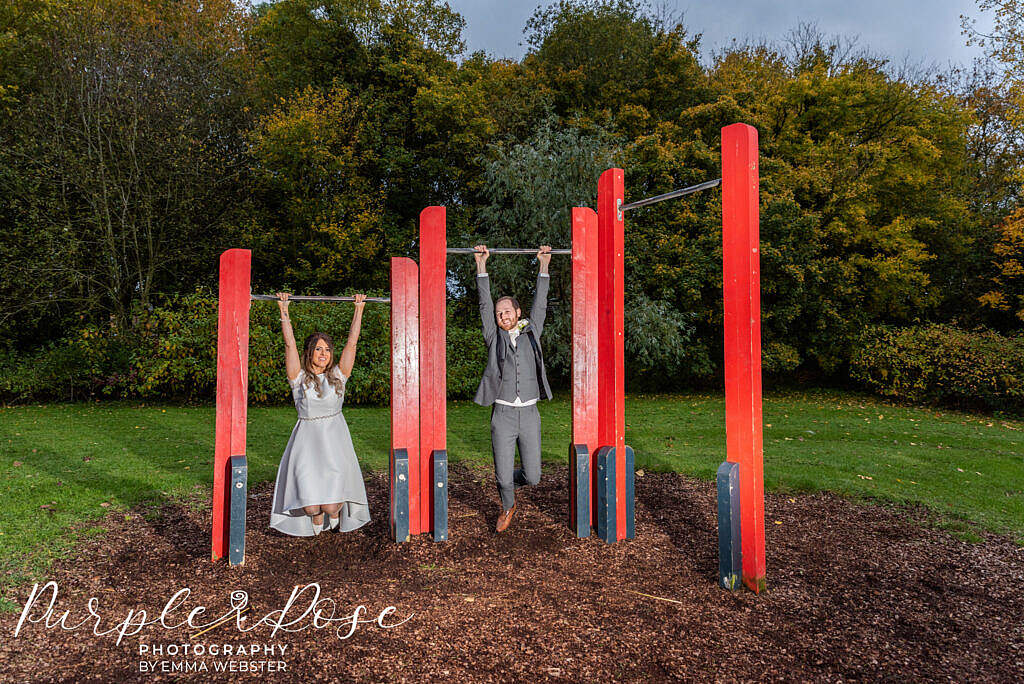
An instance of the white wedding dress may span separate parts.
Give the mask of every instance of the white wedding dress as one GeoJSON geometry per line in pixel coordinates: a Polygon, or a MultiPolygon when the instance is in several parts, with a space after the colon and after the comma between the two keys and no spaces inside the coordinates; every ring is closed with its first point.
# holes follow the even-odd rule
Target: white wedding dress
{"type": "MultiPolygon", "coordinates": [[[[308,386],[305,381],[309,375],[302,369],[298,377],[290,383],[299,418],[283,453],[276,478],[270,526],[284,533],[295,536],[311,536],[315,535],[311,517],[303,510],[303,506],[340,503],[340,531],[351,531],[365,525],[370,519],[364,483],[347,424],[341,411],[344,398],[344,387],[340,396],[329,383],[325,374],[313,376],[322,396],[318,396],[317,388],[308,386]]],[[[347,379],[336,365],[331,371],[345,383],[347,379]]]]}

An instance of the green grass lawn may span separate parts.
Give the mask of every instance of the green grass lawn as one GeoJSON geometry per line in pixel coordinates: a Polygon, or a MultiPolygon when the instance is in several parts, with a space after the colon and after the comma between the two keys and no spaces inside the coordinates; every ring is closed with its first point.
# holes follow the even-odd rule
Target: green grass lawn
{"type": "MultiPolygon", "coordinates": [[[[1024,422],[929,409],[896,407],[871,398],[830,392],[770,396],[764,400],[765,487],[777,491],[832,491],[846,495],[925,504],[937,513],[938,522],[971,539],[971,525],[1010,535],[1024,545],[1024,422]]],[[[4,589],[42,575],[51,560],[71,552],[74,540],[65,530],[70,522],[96,520],[109,511],[124,511],[139,503],[190,498],[206,502],[212,479],[213,408],[98,403],[0,408],[0,570],[4,589]]],[[[710,479],[725,456],[723,396],[706,395],[634,396],[627,399],[627,442],[635,448],[637,469],[676,471],[710,479]]],[[[293,407],[249,408],[248,457],[250,484],[272,480],[296,417],[293,407]]],[[[489,410],[467,402],[448,404],[448,454],[453,461],[490,463],[489,410]]],[[[384,468],[389,441],[389,409],[351,407],[345,412],[361,463],[368,469],[384,468]]],[[[544,462],[565,463],[569,433],[569,404],[564,397],[542,405],[544,462]]],[[[103,528],[91,526],[83,534],[100,534],[103,528]]],[[[0,610],[15,607],[6,597],[0,610]]]]}

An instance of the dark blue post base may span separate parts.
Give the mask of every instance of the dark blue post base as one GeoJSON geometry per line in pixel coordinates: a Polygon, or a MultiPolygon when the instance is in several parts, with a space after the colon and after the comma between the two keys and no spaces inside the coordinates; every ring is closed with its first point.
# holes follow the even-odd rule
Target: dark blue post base
{"type": "MultiPolygon", "coordinates": [[[[597,535],[609,544],[617,541],[617,501],[616,478],[616,447],[601,447],[597,453],[598,472],[596,480],[597,494],[597,535]]],[[[625,539],[635,539],[635,454],[631,447],[625,446],[624,482],[625,486],[625,539]]]]}
{"type": "Polygon", "coordinates": [[[588,447],[583,444],[570,444],[570,528],[578,538],[589,537],[591,532],[590,517],[590,459],[588,447]]]}
{"type": "Polygon", "coordinates": [[[389,474],[391,493],[391,499],[390,524],[392,536],[395,542],[399,543],[410,540],[409,527],[409,466],[408,453],[406,449],[392,449],[389,458],[389,474]]]}
{"type": "Polygon", "coordinates": [[[615,478],[615,447],[600,447],[597,453],[598,470],[597,475],[597,536],[607,543],[614,543],[617,539],[617,511],[615,478]]]}
{"type": "Polygon", "coordinates": [[[627,445],[625,448],[625,491],[626,539],[631,539],[635,538],[635,456],[632,447],[627,445]]]}
{"type": "Polygon", "coordinates": [[[448,540],[448,466],[446,450],[433,450],[432,454],[433,472],[433,502],[434,508],[433,531],[433,538],[435,542],[448,540]]]}
{"type": "Polygon", "coordinates": [[[734,590],[741,586],[742,564],[740,526],[740,508],[739,467],[737,463],[723,462],[717,472],[718,531],[719,541],[719,572],[720,584],[723,588],[734,590]]]}
{"type": "Polygon", "coordinates": [[[229,544],[228,555],[229,565],[240,565],[244,563],[245,551],[245,530],[247,499],[247,460],[245,455],[235,455],[230,458],[230,467],[231,477],[230,484],[229,527],[229,544]]]}

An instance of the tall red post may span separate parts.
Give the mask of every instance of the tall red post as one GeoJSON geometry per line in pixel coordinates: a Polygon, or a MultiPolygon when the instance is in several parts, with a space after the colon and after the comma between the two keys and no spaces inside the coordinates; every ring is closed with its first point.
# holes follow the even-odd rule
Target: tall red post
{"type": "MultiPolygon", "coordinates": [[[[589,467],[588,492],[596,493],[597,453],[599,445],[598,386],[599,367],[598,356],[598,331],[598,216],[591,208],[574,207],[572,211],[572,318],[571,322],[572,404],[572,442],[570,454],[574,445],[584,445],[589,455],[589,467]]],[[[570,462],[570,526],[575,530],[576,514],[576,468],[570,462]]],[[[592,527],[596,525],[594,498],[592,494],[588,499],[589,520],[587,526],[592,527]]]]}
{"type": "Polygon", "coordinates": [[[599,371],[598,392],[599,418],[598,439],[601,445],[615,448],[615,464],[616,540],[626,538],[626,469],[624,397],[624,228],[622,207],[624,195],[624,171],[613,167],[602,173],[598,185],[598,261],[599,283],[598,290],[599,312],[599,371]]]}
{"type": "Polygon", "coordinates": [[[759,276],[759,183],[757,130],[749,125],[736,123],[721,130],[722,162],[723,278],[724,310],[724,345],[727,461],[739,464],[739,479],[741,518],[742,580],[755,593],[765,589],[765,574],[761,368],[759,276]]]}
{"type": "Polygon", "coordinates": [[[228,546],[230,493],[227,486],[230,481],[230,456],[246,454],[246,428],[251,252],[244,249],[232,249],[224,252],[220,257],[215,442],[212,514],[212,560],[216,561],[226,555],[228,546]]]}
{"type": "Polygon", "coordinates": [[[434,475],[432,471],[434,451],[446,451],[446,209],[440,206],[430,206],[420,213],[419,285],[420,417],[420,532],[429,532],[434,530],[434,475]]]}
{"type": "Polygon", "coordinates": [[[419,443],[420,437],[419,296],[418,267],[414,260],[403,257],[392,257],[391,262],[391,430],[392,453],[397,449],[406,449],[408,456],[408,497],[409,535],[416,535],[422,531],[420,484],[421,467],[419,443]]]}

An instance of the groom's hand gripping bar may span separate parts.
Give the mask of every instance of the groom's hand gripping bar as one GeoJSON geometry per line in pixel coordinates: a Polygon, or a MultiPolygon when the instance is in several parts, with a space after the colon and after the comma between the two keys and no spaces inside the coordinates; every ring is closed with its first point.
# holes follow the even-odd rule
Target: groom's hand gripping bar
{"type": "MultiPolygon", "coordinates": [[[[524,254],[537,255],[538,249],[536,248],[489,248],[490,255],[499,254],[524,254]]],[[[446,254],[474,254],[479,252],[470,246],[469,248],[446,248],[446,254]]],[[[549,254],[557,254],[572,255],[572,249],[552,249],[549,254]]]]}
{"type": "MultiPolygon", "coordinates": [[[[354,296],[309,296],[293,295],[289,297],[289,301],[340,302],[354,302],[354,296]]],[[[280,301],[278,297],[273,295],[250,295],[251,301],[280,301]]],[[[366,297],[364,301],[368,303],[391,303],[391,297],[366,297]]]]}

